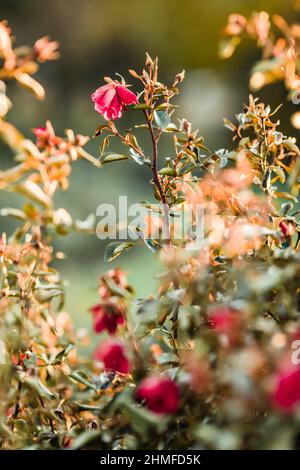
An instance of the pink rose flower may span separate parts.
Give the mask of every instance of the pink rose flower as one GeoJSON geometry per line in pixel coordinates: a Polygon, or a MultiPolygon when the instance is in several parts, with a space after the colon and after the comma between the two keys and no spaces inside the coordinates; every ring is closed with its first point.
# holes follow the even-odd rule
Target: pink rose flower
{"type": "Polygon", "coordinates": [[[94,305],[90,310],[93,315],[93,327],[95,332],[100,333],[106,329],[110,334],[114,334],[117,330],[118,326],[124,324],[125,320],[122,310],[117,306],[111,303],[106,305],[98,304],[94,305]]]}
{"type": "Polygon", "coordinates": [[[139,101],[136,95],[128,89],[126,85],[121,85],[115,81],[98,88],[91,96],[92,101],[95,103],[95,109],[99,114],[103,115],[106,120],[114,120],[120,118],[124,109],[126,110],[127,105],[135,104],[139,101]]]}
{"type": "Polygon", "coordinates": [[[123,344],[116,340],[108,339],[99,345],[94,353],[94,359],[103,363],[106,371],[114,371],[123,374],[128,374],[131,368],[130,363],[125,353],[123,344]]]}
{"type": "Polygon", "coordinates": [[[293,412],[297,405],[300,405],[300,367],[295,368],[297,367],[278,372],[276,379],[275,385],[272,396],[273,397],[273,401],[276,407],[288,413],[293,412]]]}
{"type": "Polygon", "coordinates": [[[146,405],[148,409],[158,414],[167,414],[176,413],[179,407],[179,390],[177,384],[168,377],[158,377],[150,377],[143,380],[137,390],[136,396],[139,401],[145,401],[146,405]]]}

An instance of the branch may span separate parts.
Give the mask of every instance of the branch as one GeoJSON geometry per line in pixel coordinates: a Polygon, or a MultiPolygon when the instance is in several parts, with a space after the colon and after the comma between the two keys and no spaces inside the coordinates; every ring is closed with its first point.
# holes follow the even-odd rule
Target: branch
{"type": "Polygon", "coordinates": [[[165,222],[166,233],[169,246],[171,242],[170,228],[169,215],[169,206],[164,192],[162,188],[158,173],[157,162],[158,164],[158,139],[155,135],[151,119],[149,117],[147,110],[143,110],[145,115],[151,138],[153,150],[153,158],[151,167],[153,174],[153,180],[156,187],[159,193],[163,206],[164,224],[165,222]]]}

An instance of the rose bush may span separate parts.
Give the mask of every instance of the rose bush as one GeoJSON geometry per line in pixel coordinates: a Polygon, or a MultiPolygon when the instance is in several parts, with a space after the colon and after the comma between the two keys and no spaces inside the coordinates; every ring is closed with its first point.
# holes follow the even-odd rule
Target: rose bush
{"type": "MultiPolygon", "coordinates": [[[[299,149],[295,138],[284,136],[274,110],[251,96],[233,123],[225,118],[225,125],[233,135],[232,148],[213,151],[206,147],[204,140],[186,119],[179,118],[173,101],[184,78],[184,72],[179,73],[169,85],[159,82],[158,60],[146,55],[146,63],[141,72],[129,71],[134,87],[132,92],[125,81],[118,82],[109,78],[92,96],[96,111],[104,117],[93,137],[101,139],[101,154],[97,159],[84,149],[89,139],[70,130],[58,137],[49,121],[34,130],[35,141],[26,138],[5,118],[11,104],[5,93],[6,82],[13,79],[30,90],[41,100],[45,90],[33,77],[39,63],[58,58],[57,42],[41,38],[29,49],[16,48],[7,22],[0,23],[1,101],[0,136],[13,152],[17,164],[0,173],[0,190],[13,192],[24,198],[23,208],[3,207],[0,215],[16,218],[19,224],[15,232],[0,237],[0,311],[1,337],[6,349],[5,364],[0,366],[0,440],[2,449],[259,449],[299,448],[300,424],[300,365],[294,350],[300,329],[299,308],[300,265],[299,250],[299,149]],[[139,245],[159,255],[164,266],[157,295],[134,300],[134,292],[121,269],[110,270],[99,278],[98,300],[89,308],[92,319],[91,334],[102,334],[92,357],[80,356],[77,349],[85,340],[72,327],[71,317],[64,309],[64,283],[51,261],[64,258],[54,247],[54,238],[77,230],[95,234],[95,219],[76,220],[63,208],[55,208],[54,197],[57,191],[67,189],[72,166],[80,157],[103,173],[106,164],[128,159],[148,168],[155,202],[141,201],[148,212],[148,222],[157,217],[158,236],[152,237],[148,224],[131,228],[139,237],[107,244],[105,257],[108,261],[139,245]],[[181,237],[176,237],[181,208],[189,208],[189,227],[181,237]],[[125,131],[118,125],[124,111],[136,115],[135,126],[125,131]],[[204,219],[203,236],[198,238],[195,228],[199,206],[204,219]],[[115,138],[125,146],[124,155],[109,149],[115,138]],[[160,138],[171,141],[166,158],[160,154],[160,138]],[[151,142],[151,155],[145,148],[145,138],[151,142]]],[[[280,59],[272,74],[290,84],[298,65],[296,44],[281,40],[271,46],[269,16],[263,12],[249,20],[238,15],[231,16],[225,32],[226,57],[243,34],[250,34],[271,55],[280,59]]]]}

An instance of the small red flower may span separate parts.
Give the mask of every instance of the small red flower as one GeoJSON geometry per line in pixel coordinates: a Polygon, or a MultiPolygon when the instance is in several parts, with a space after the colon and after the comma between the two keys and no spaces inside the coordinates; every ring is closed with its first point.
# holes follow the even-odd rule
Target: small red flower
{"type": "Polygon", "coordinates": [[[46,128],[44,127],[38,127],[33,129],[33,133],[35,134],[36,138],[41,138],[39,137],[46,138],[48,137],[48,132],[46,128]]]}
{"type": "Polygon", "coordinates": [[[300,367],[294,368],[287,371],[279,372],[276,378],[276,382],[275,387],[273,391],[273,399],[275,406],[276,406],[286,412],[290,412],[294,411],[295,407],[300,404],[300,367]]]}
{"type": "Polygon", "coordinates": [[[47,120],[45,128],[41,126],[33,129],[33,132],[36,138],[36,142],[38,147],[41,149],[43,149],[57,145],[61,142],[62,139],[56,136],[53,128],[49,120],[48,122],[47,120]]]}
{"type": "Polygon", "coordinates": [[[221,306],[213,309],[210,316],[209,322],[212,328],[220,335],[224,335],[229,341],[231,345],[235,343],[240,338],[243,325],[244,321],[244,316],[238,311],[232,309],[226,306],[221,306]]]}
{"type": "Polygon", "coordinates": [[[99,114],[103,115],[106,120],[114,120],[120,118],[122,115],[122,111],[125,109],[127,105],[136,104],[138,100],[137,96],[127,88],[127,85],[121,85],[117,82],[112,82],[98,88],[91,96],[92,101],[95,103],[95,109],[99,114]]]}
{"type": "Polygon", "coordinates": [[[136,395],[138,400],[146,402],[148,409],[158,414],[169,414],[176,413],[179,407],[179,390],[177,384],[168,377],[161,377],[150,377],[143,380],[137,390],[136,395]]]}
{"type": "Polygon", "coordinates": [[[110,334],[114,334],[117,330],[118,326],[124,324],[125,320],[122,310],[117,306],[111,303],[106,305],[98,304],[94,305],[90,310],[93,315],[93,328],[96,333],[100,333],[106,329],[110,334]]]}
{"type": "Polygon", "coordinates": [[[294,233],[295,232],[294,227],[292,224],[287,222],[283,220],[279,223],[279,227],[283,237],[286,238],[291,237],[294,233]]]}
{"type": "Polygon", "coordinates": [[[94,354],[94,359],[99,361],[103,363],[106,371],[114,371],[123,374],[128,374],[131,368],[129,361],[124,351],[124,347],[119,341],[108,339],[100,344],[97,348],[94,354]]]}

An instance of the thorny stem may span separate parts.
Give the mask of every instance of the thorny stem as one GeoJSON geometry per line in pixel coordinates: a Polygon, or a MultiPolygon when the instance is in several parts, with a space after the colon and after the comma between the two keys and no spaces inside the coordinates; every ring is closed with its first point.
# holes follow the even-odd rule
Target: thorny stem
{"type": "Polygon", "coordinates": [[[159,194],[163,205],[163,211],[165,232],[167,236],[168,245],[170,246],[171,242],[170,228],[169,213],[169,206],[159,178],[158,171],[157,163],[158,159],[158,139],[155,135],[152,122],[147,111],[144,109],[145,118],[146,116],[147,123],[150,133],[152,143],[153,151],[153,158],[151,167],[153,174],[153,179],[154,183],[157,188],[159,194]]]}
{"type": "MultiPolygon", "coordinates": [[[[158,137],[155,135],[152,122],[146,109],[144,112],[147,122],[151,137],[153,149],[153,158],[151,168],[152,168],[154,185],[155,184],[159,193],[162,203],[163,207],[162,209],[163,211],[164,227],[167,238],[168,245],[170,248],[171,244],[170,224],[169,215],[169,206],[159,178],[157,165],[158,161],[158,137]]],[[[178,336],[178,312],[179,306],[174,309],[172,317],[174,345],[176,349],[176,344],[178,336]]]]}

